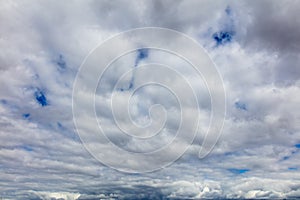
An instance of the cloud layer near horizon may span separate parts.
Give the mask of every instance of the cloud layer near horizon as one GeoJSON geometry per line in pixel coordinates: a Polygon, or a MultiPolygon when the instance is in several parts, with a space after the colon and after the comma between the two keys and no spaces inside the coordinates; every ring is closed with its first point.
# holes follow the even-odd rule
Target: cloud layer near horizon
{"type": "MultiPolygon", "coordinates": [[[[70,3],[63,1],[1,1],[0,12],[0,72],[0,197],[15,199],[42,199],[61,198],[68,199],[115,198],[255,198],[291,198],[300,196],[300,138],[299,113],[300,93],[299,43],[300,23],[297,17],[300,6],[299,2],[291,0],[283,1],[179,1],[175,3],[171,1],[93,1],[89,0],[70,3]],[[182,158],[167,168],[147,174],[127,174],[119,172],[102,165],[85,150],[74,128],[72,116],[72,95],[73,83],[81,63],[91,50],[108,38],[122,31],[145,26],[163,27],[180,31],[193,38],[206,49],[209,55],[215,63],[224,81],[227,95],[227,114],[222,135],[218,143],[209,156],[201,160],[196,157],[204,137],[200,134],[182,158]]],[[[145,114],[151,103],[161,102],[173,115],[166,125],[170,133],[143,145],[117,134],[109,112],[105,116],[106,94],[111,85],[107,85],[106,90],[99,92],[99,108],[108,126],[110,139],[125,149],[134,151],[153,150],[169,141],[177,124],[176,113],[172,108],[177,103],[163,90],[152,89],[143,91],[136,97],[137,105],[132,107],[133,117],[141,123],[147,123],[148,118],[145,114]]],[[[139,56],[139,64],[162,60],[187,75],[199,90],[201,117],[204,125],[209,119],[210,100],[204,83],[198,80],[182,61],[164,53],[150,50],[145,57],[134,51],[118,61],[115,67],[124,66],[119,70],[106,75],[108,81],[115,82],[117,74],[136,64],[139,56]]],[[[143,78],[143,74],[136,73],[136,82],[143,78]]],[[[86,118],[86,130],[90,129],[89,118],[86,118]]],[[[128,82],[122,89],[128,89],[131,78],[128,82]]],[[[110,157],[116,163],[118,158],[110,157]]],[[[114,51],[115,46],[107,51],[114,51]]],[[[205,125],[201,131],[205,132],[205,125]]]]}

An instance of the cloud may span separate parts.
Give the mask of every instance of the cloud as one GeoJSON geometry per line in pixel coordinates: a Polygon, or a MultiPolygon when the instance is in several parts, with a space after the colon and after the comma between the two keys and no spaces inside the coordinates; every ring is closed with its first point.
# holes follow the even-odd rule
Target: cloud
{"type": "MultiPolygon", "coordinates": [[[[299,22],[297,18],[300,5],[297,1],[217,1],[179,1],[175,4],[171,1],[80,1],[68,2],[32,1],[24,2],[0,2],[0,44],[2,48],[0,55],[0,182],[0,197],[11,199],[69,199],[118,198],[122,199],[163,198],[299,198],[300,141],[299,82],[299,22]],[[191,96],[181,78],[174,73],[151,70],[142,70],[142,65],[157,62],[171,66],[187,78],[193,87],[199,100],[200,116],[200,130],[194,142],[182,157],[169,167],[151,173],[141,174],[121,173],[98,162],[84,147],[74,127],[72,111],[72,89],[77,72],[84,59],[95,46],[117,33],[144,26],[156,26],[175,29],[189,35],[203,46],[216,65],[223,79],[227,95],[226,99],[227,113],[222,136],[209,156],[199,161],[197,156],[209,124],[211,105],[209,93],[202,77],[196,74],[189,64],[179,57],[160,50],[142,49],[128,53],[113,63],[105,73],[96,90],[96,113],[103,124],[108,138],[116,145],[128,151],[140,152],[154,150],[167,144],[173,138],[178,127],[179,109],[176,97],[165,88],[145,87],[138,90],[130,101],[130,113],[134,122],[142,127],[154,120],[154,125],[143,135],[152,134],[164,119],[164,112],[158,107],[149,112],[151,105],[162,104],[167,114],[166,129],[151,140],[134,139],[130,136],[122,134],[116,125],[110,107],[112,90],[122,74],[132,69],[120,82],[117,93],[124,95],[116,101],[123,127],[133,133],[134,124],[129,123],[124,107],[126,95],[146,79],[154,78],[175,85],[180,95],[187,97],[182,106],[192,114],[186,117],[188,122],[184,129],[189,134],[192,129],[192,116],[197,112],[190,100],[191,96]]],[[[94,113],[89,113],[88,93],[83,92],[78,101],[83,114],[80,119],[87,134],[95,130],[92,124],[94,113]]],[[[125,160],[133,165],[144,165],[148,167],[164,160],[165,154],[160,159],[145,163],[128,160],[120,155],[110,154],[110,161],[116,163],[125,160]]],[[[126,46],[141,47],[128,41],[119,46],[112,46],[106,49],[107,56],[126,46]]],[[[98,146],[99,137],[90,134],[88,138],[100,153],[108,153],[98,146]]],[[[87,80],[87,85],[91,84],[99,65],[95,65],[87,80]]],[[[188,141],[182,136],[178,144],[183,145],[188,141]]]]}

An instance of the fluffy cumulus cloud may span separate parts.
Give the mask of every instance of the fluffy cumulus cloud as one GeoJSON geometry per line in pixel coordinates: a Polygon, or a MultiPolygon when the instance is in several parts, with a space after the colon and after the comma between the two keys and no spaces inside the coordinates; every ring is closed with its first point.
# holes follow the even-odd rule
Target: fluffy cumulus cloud
{"type": "MultiPolygon", "coordinates": [[[[0,1],[0,16],[0,199],[151,199],[248,198],[300,198],[300,108],[300,22],[298,18],[300,4],[297,0],[229,1],[197,1],[192,0],[176,1],[105,1],[30,1],[0,1]],[[120,32],[140,27],[162,27],[182,32],[195,40],[206,50],[222,77],[226,94],[227,111],[222,134],[212,152],[202,160],[198,158],[209,123],[212,106],[210,94],[203,78],[182,58],[169,52],[152,49],[141,49],[127,53],[113,62],[103,75],[96,88],[89,87],[98,77],[97,70],[104,68],[98,61],[108,59],[109,55],[126,48],[137,49],[144,44],[135,44],[129,40],[107,47],[104,55],[98,55],[90,60],[91,69],[89,73],[75,78],[85,58],[95,47],[120,32]],[[124,173],[102,164],[95,157],[104,155],[107,163],[129,171],[131,167],[149,169],[171,157],[189,142],[188,136],[193,130],[194,116],[198,116],[200,122],[196,137],[183,156],[168,167],[148,173],[124,173]],[[154,151],[168,145],[176,137],[176,147],[154,159],[150,156],[145,160],[136,160],[109,150],[106,140],[128,152],[142,153],[154,151]],[[72,108],[72,94],[75,80],[83,79],[85,83],[74,93],[79,96],[75,101],[79,123],[75,129],[72,108]],[[156,80],[175,88],[176,95],[166,88],[155,84],[138,88],[146,80],[156,80]],[[95,133],[95,117],[102,126],[106,139],[95,133]],[[195,107],[193,97],[184,86],[191,85],[199,101],[195,107]],[[86,142],[84,146],[76,130],[82,131],[86,142]],[[175,135],[180,127],[187,137],[175,135]],[[93,106],[89,100],[92,89],[95,101],[93,106]],[[92,154],[86,149],[87,145],[93,149],[92,154]],[[179,103],[175,97],[183,97],[179,103]],[[182,115],[181,109],[189,114],[182,115]]],[[[169,39],[160,37],[161,44],[169,39]]]]}

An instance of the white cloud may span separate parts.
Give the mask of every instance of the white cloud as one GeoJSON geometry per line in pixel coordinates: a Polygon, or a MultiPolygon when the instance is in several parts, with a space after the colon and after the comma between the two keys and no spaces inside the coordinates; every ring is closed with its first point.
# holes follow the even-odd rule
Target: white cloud
{"type": "MultiPolygon", "coordinates": [[[[181,1],[176,4],[170,1],[81,1],[67,2],[33,1],[24,2],[1,1],[0,9],[0,72],[0,197],[11,199],[38,198],[46,199],[105,198],[196,198],[292,198],[300,196],[299,186],[300,150],[295,145],[300,143],[299,80],[299,21],[297,17],[300,4],[296,1],[245,1],[241,2],[227,1],[181,1]],[[184,61],[164,52],[150,51],[148,57],[138,64],[145,64],[152,61],[160,61],[173,67],[186,76],[192,85],[197,88],[197,96],[200,100],[201,118],[200,132],[195,141],[182,158],[169,167],[152,173],[144,174],[126,174],[118,172],[99,163],[85,150],[75,130],[72,118],[72,87],[78,69],[86,55],[98,44],[119,32],[143,26],[157,26],[171,28],[186,33],[202,44],[215,63],[224,81],[227,94],[227,113],[223,134],[215,148],[208,157],[199,161],[197,157],[210,115],[210,99],[204,82],[184,61]],[[231,37],[218,46],[213,37],[214,32],[232,31],[231,37]],[[41,106],[34,95],[37,90],[44,93],[48,105],[41,106]],[[65,67],[60,66],[59,62],[65,62],[65,67]]],[[[173,132],[178,126],[178,111],[176,101],[171,101],[172,95],[154,87],[139,91],[132,108],[135,121],[144,123],[149,121],[148,108],[153,103],[162,103],[171,116],[167,122],[167,131],[159,137],[142,143],[127,136],[120,136],[111,116],[109,96],[112,86],[123,72],[134,65],[137,53],[133,52],[119,59],[110,69],[105,77],[106,85],[102,85],[98,95],[96,105],[107,130],[110,139],[125,149],[135,151],[152,150],[167,143],[174,136],[173,132]]],[[[95,130],[92,124],[93,113],[87,113],[82,119],[84,126],[79,127],[87,131],[95,130]]],[[[151,76],[150,72],[137,71],[134,80],[136,84],[151,76]]],[[[80,104],[83,111],[90,106],[85,95],[81,95],[80,104]]],[[[179,88],[183,86],[178,78],[170,75],[169,80],[179,88]]],[[[113,162],[118,162],[123,159],[122,154],[108,158],[113,162]]],[[[187,103],[183,107],[193,113],[196,109],[187,103]]],[[[164,79],[166,75],[157,73],[154,77],[164,79]]],[[[112,52],[121,47],[113,46],[106,53],[112,52]]],[[[97,134],[88,138],[93,142],[97,141],[97,134]]],[[[181,89],[181,95],[189,97],[186,90],[181,89]]],[[[121,98],[119,105],[125,105],[121,98]]],[[[130,160],[133,165],[140,164],[130,160]]],[[[191,129],[186,125],[186,131],[191,129]]]]}

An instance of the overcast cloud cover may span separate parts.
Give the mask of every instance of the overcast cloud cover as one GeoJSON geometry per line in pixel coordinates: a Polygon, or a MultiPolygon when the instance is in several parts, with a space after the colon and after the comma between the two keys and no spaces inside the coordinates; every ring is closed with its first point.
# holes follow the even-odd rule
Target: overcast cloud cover
{"type": "MultiPolygon", "coordinates": [[[[300,2],[295,0],[255,1],[219,1],[201,0],[171,1],[167,0],[157,1],[86,0],[66,1],[10,1],[0,0],[0,180],[0,197],[11,199],[45,199],[142,198],[160,199],[165,198],[300,198],[300,66],[300,2]],[[226,92],[227,113],[222,135],[214,149],[206,158],[201,159],[197,157],[209,119],[210,103],[209,94],[201,77],[197,77],[185,62],[165,52],[151,50],[132,52],[117,60],[106,73],[105,79],[107,84],[103,84],[96,92],[96,113],[106,126],[107,137],[116,144],[129,151],[141,152],[154,150],[166,144],[174,137],[173,130],[178,128],[178,111],[174,108],[178,104],[169,93],[160,88],[145,89],[133,98],[131,108],[133,117],[138,123],[145,124],[149,123],[148,108],[154,103],[161,103],[169,113],[165,132],[149,142],[138,141],[119,134],[115,126],[111,113],[107,112],[109,102],[107,97],[120,74],[134,66],[160,61],[173,67],[188,77],[192,85],[197,88],[202,125],[194,143],[180,159],[167,168],[150,173],[140,174],[131,174],[119,172],[99,163],[83,146],[73,124],[72,107],[72,94],[73,84],[80,65],[92,49],[108,38],[120,32],[131,29],[150,26],[169,28],[185,33],[204,47],[216,65],[223,79],[226,92]]],[[[121,84],[119,91],[128,90],[152,72],[140,73],[134,69],[121,84]]],[[[91,115],[89,113],[81,119],[85,121],[83,129],[87,131],[93,128],[89,125],[91,115]]],[[[170,78],[175,85],[180,83],[170,74],[170,78]]],[[[166,73],[154,75],[166,80],[166,73]]],[[[120,157],[109,157],[113,161],[119,162],[120,157]]],[[[83,109],[86,105],[84,95],[81,102],[83,109]]],[[[195,110],[189,105],[183,105],[185,109],[195,110]]],[[[118,102],[121,108],[123,102],[121,97],[118,102]]],[[[185,130],[189,133],[190,127],[186,124],[185,130]]],[[[154,112],[153,116],[159,118],[161,115],[154,112]]],[[[107,52],[114,51],[115,47],[111,47],[107,52]]]]}

